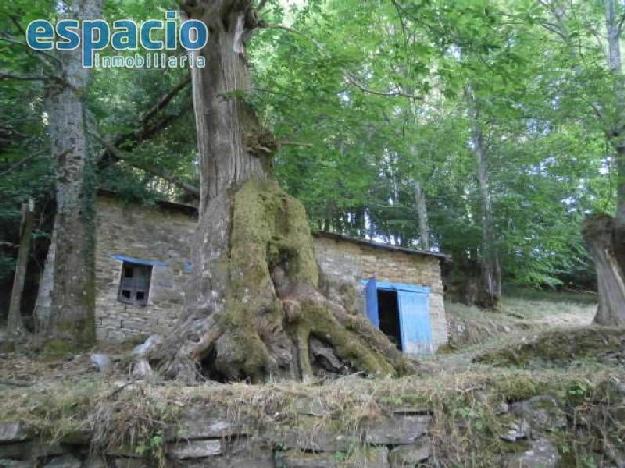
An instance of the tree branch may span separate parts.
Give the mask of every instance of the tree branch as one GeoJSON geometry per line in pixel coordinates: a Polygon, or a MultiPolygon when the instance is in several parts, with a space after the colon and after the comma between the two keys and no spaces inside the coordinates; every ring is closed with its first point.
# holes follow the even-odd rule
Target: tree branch
{"type": "Polygon", "coordinates": [[[164,95],[149,109],[143,115],[141,119],[142,123],[146,125],[150,119],[156,115],[160,110],[166,107],[173,98],[191,82],[191,77],[188,73],[184,78],[173,87],[169,92],[164,95]]]}
{"type": "Polygon", "coordinates": [[[36,51],[32,49],[25,43],[12,38],[11,36],[4,32],[0,34],[0,39],[8,42],[14,44],[19,45],[23,47],[46,65],[57,69],[63,65],[59,58],[50,53],[46,51],[36,51]],[[46,59],[46,57],[57,63],[55,65],[46,59]]]}
{"type": "Polygon", "coordinates": [[[307,39],[314,44],[317,48],[321,50],[323,49],[323,45],[317,41],[312,37],[298,30],[289,27],[284,25],[278,24],[266,23],[260,20],[257,27],[259,29],[278,29],[286,31],[300,36],[307,39]]]}
{"type": "Polygon", "coordinates": [[[4,71],[0,71],[0,80],[6,79],[10,79],[24,81],[46,81],[50,78],[42,75],[17,75],[9,73],[4,71]]]}
{"type": "MultiPolygon", "coordinates": [[[[168,106],[176,95],[184,89],[190,82],[190,75],[187,75],[167,93],[159,98],[141,117],[141,127],[133,131],[117,135],[110,140],[117,149],[124,145],[126,150],[134,148],[143,141],[155,135],[161,130],[181,116],[183,112],[173,115],[167,116],[159,121],[151,122],[159,112],[168,106]]],[[[102,168],[110,163],[114,163],[116,158],[106,149],[98,156],[97,160],[98,167],[102,168]]],[[[185,112],[188,107],[186,107],[182,110],[185,112]]]]}
{"type": "Polygon", "coordinates": [[[101,142],[108,152],[112,154],[117,161],[124,161],[131,166],[141,170],[167,181],[179,187],[187,193],[194,197],[199,197],[200,193],[199,188],[194,186],[174,175],[166,171],[153,166],[144,165],[128,157],[125,153],[120,150],[111,142],[102,137],[96,130],[91,133],[101,142]]]}
{"type": "Polygon", "coordinates": [[[37,154],[32,154],[30,155],[25,157],[11,165],[9,168],[2,172],[0,172],[0,176],[3,176],[11,172],[16,169],[23,164],[33,159],[36,155],[37,154]]]}
{"type": "Polygon", "coordinates": [[[355,80],[351,75],[347,74],[346,77],[348,83],[356,87],[362,91],[366,93],[380,96],[391,97],[402,97],[412,99],[421,99],[421,97],[416,95],[412,94],[405,93],[401,91],[397,91],[383,92],[369,89],[360,83],[355,80]]]}

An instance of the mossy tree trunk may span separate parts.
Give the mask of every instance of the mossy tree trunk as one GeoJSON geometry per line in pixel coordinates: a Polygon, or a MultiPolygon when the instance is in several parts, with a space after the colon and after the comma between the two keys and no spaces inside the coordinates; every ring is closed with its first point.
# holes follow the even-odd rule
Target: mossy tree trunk
{"type": "MultiPolygon", "coordinates": [[[[48,255],[48,260],[54,264],[47,266],[50,278],[48,307],[38,304],[38,329],[46,350],[53,352],[62,352],[87,348],[95,343],[93,245],[93,230],[89,210],[89,186],[86,182],[86,170],[88,162],[88,148],[84,102],[91,69],[83,68],[80,49],[63,51],[58,54],[63,80],[49,80],[46,92],[46,108],[48,115],[51,150],[56,170],[56,201],[57,207],[54,224],[54,255],[48,255]]],[[[100,17],[101,0],[57,1],[57,9],[65,17],[82,20],[100,17]]]]}
{"type": "Polygon", "coordinates": [[[394,375],[408,372],[413,368],[382,333],[372,327],[360,313],[319,293],[319,276],[307,217],[302,204],[285,193],[271,177],[271,152],[275,146],[271,135],[262,128],[244,99],[251,86],[245,54],[245,40],[260,23],[250,0],[187,1],[183,6],[187,16],[205,21],[210,32],[208,45],[198,52],[206,58],[206,68],[192,70],[193,98],[196,119],[201,180],[200,216],[193,252],[193,278],[188,291],[184,314],[179,323],[153,356],[160,361],[165,373],[171,377],[194,378],[200,368],[210,377],[225,380],[308,379],[320,362],[339,372],[360,371],[373,374],[394,375]]]}

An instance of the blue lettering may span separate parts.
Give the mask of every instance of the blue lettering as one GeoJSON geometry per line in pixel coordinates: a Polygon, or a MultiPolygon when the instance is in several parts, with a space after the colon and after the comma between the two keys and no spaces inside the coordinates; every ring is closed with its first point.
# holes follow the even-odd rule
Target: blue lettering
{"type": "Polygon", "coordinates": [[[179,38],[181,45],[188,50],[198,50],[203,48],[206,44],[208,40],[208,28],[204,22],[197,20],[187,20],[182,25],[180,29],[179,38]],[[192,37],[191,30],[196,30],[195,38],[192,37]]]}
{"type": "Polygon", "coordinates": [[[54,29],[51,23],[45,20],[36,20],[29,23],[25,34],[27,43],[32,49],[39,50],[48,50],[53,49],[54,29]]]}
{"type": "Polygon", "coordinates": [[[166,50],[175,50],[177,46],[176,41],[176,24],[177,12],[171,10],[166,12],[166,17],[167,21],[166,24],[166,50]]]}
{"type": "Polygon", "coordinates": [[[137,27],[134,21],[130,20],[118,20],[113,22],[113,27],[116,31],[113,32],[111,39],[111,46],[116,50],[133,50],[137,49],[137,27]],[[121,29],[123,30],[116,30],[121,29]]]}
{"type": "Polygon", "coordinates": [[[93,61],[94,51],[103,49],[108,45],[110,32],[108,24],[103,20],[85,20],[83,23],[83,42],[82,59],[83,67],[88,68],[93,67],[93,61]],[[95,33],[95,32],[97,32],[97,38],[95,33]]]}
{"type": "Polygon", "coordinates": [[[58,21],[56,28],[57,34],[62,41],[57,41],[56,46],[57,50],[75,50],[80,44],[80,35],[78,34],[79,24],[79,20],[68,19],[58,21]]]}
{"type": "Polygon", "coordinates": [[[147,50],[162,50],[164,45],[162,40],[152,40],[150,36],[151,31],[155,29],[163,29],[163,21],[157,20],[148,20],[143,23],[141,27],[141,35],[140,40],[143,47],[147,50]]]}

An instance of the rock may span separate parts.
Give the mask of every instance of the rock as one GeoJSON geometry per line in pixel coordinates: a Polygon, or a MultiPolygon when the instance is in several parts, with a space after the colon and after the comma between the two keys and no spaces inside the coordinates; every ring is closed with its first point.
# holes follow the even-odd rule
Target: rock
{"type": "Polygon", "coordinates": [[[110,372],[112,368],[111,360],[107,354],[101,354],[95,353],[97,354],[91,354],[90,361],[95,368],[100,372],[106,374],[110,372]]]}
{"type": "Polygon", "coordinates": [[[64,455],[60,456],[54,458],[44,465],[44,468],[81,468],[82,463],[79,459],[69,454],[64,455]]]}
{"type": "Polygon", "coordinates": [[[314,453],[295,450],[291,450],[276,454],[277,466],[285,468],[326,468],[330,467],[345,468],[389,468],[388,455],[388,449],[385,447],[364,447],[354,450],[352,446],[351,452],[332,452],[314,453]]]}
{"type": "Polygon", "coordinates": [[[529,438],[530,434],[530,425],[526,420],[522,419],[521,420],[513,422],[510,426],[508,431],[504,434],[499,437],[505,441],[514,442],[520,440],[529,438]]]}
{"type": "Polygon", "coordinates": [[[324,407],[321,401],[317,399],[303,398],[298,398],[294,403],[294,407],[298,414],[311,416],[315,416],[320,417],[328,415],[330,411],[324,407]]]}
{"type": "Polygon", "coordinates": [[[389,450],[385,447],[363,447],[352,452],[344,459],[340,459],[338,463],[338,467],[353,468],[359,468],[363,467],[372,468],[389,468],[389,450]]]}
{"type": "Polygon", "coordinates": [[[567,420],[565,414],[553,396],[536,396],[526,401],[514,403],[511,406],[510,411],[514,414],[527,420],[533,431],[540,432],[546,432],[565,427],[567,426],[567,420]]]}
{"type": "Polygon", "coordinates": [[[221,441],[216,439],[209,439],[207,440],[194,440],[186,442],[180,442],[169,447],[168,454],[171,458],[180,460],[187,459],[202,458],[222,454],[222,448],[221,441]]]}
{"type": "Polygon", "coordinates": [[[398,416],[419,415],[432,415],[432,410],[426,407],[417,406],[415,407],[399,407],[392,410],[393,414],[398,416]]]}
{"type": "Polygon", "coordinates": [[[32,468],[33,464],[30,462],[19,461],[6,459],[0,459],[0,467],[7,468],[32,468]]]}
{"type": "Polygon", "coordinates": [[[417,445],[401,446],[394,448],[390,451],[389,458],[391,468],[408,467],[413,467],[423,462],[429,458],[431,453],[431,445],[429,440],[421,440],[417,445]]]}
{"type": "Polygon", "coordinates": [[[369,424],[365,430],[365,442],[374,445],[407,445],[413,443],[428,431],[431,421],[431,416],[427,415],[410,415],[406,416],[389,418],[382,422],[369,424]]]}
{"type": "Polygon", "coordinates": [[[206,413],[206,408],[192,408],[184,412],[179,424],[174,430],[172,434],[167,436],[167,440],[186,440],[233,437],[239,435],[248,435],[253,432],[251,428],[242,421],[233,422],[224,418],[216,417],[206,413]]]}
{"type": "Polygon", "coordinates": [[[306,451],[325,452],[346,451],[359,442],[358,438],[354,435],[342,435],[321,429],[313,433],[299,429],[292,429],[276,434],[269,434],[273,442],[287,449],[298,449],[306,451]]]}
{"type": "Polygon", "coordinates": [[[135,361],[133,368],[133,376],[140,379],[143,378],[148,377],[152,372],[151,368],[147,359],[140,358],[135,361]]]}
{"type": "MultiPolygon", "coordinates": [[[[238,439],[240,440],[229,441],[223,449],[223,455],[209,458],[210,463],[206,463],[206,459],[195,461],[197,467],[203,467],[208,465],[212,468],[275,468],[274,457],[273,450],[271,446],[261,441],[252,439],[238,439]]],[[[185,466],[194,466],[192,460],[185,460],[185,466]]]]}
{"type": "Polygon", "coordinates": [[[102,456],[96,455],[90,455],[85,461],[82,468],[108,468],[108,464],[106,460],[102,456]]]}
{"type": "Polygon", "coordinates": [[[530,449],[522,453],[514,455],[506,464],[506,468],[554,468],[558,465],[559,457],[557,450],[549,440],[542,438],[531,442],[530,449]]]}
{"type": "Polygon", "coordinates": [[[30,458],[30,455],[33,450],[33,444],[30,440],[25,442],[7,443],[0,444],[0,458],[5,459],[15,459],[26,460],[30,458]]]}
{"type": "Polygon", "coordinates": [[[145,460],[138,458],[125,458],[121,457],[119,458],[114,458],[112,463],[114,468],[150,468],[150,466],[145,460]]]}
{"type": "Polygon", "coordinates": [[[278,466],[285,468],[320,468],[337,467],[337,456],[333,453],[313,453],[296,450],[289,450],[289,451],[278,453],[276,456],[278,466]]]}
{"type": "Polygon", "coordinates": [[[20,421],[14,422],[0,422],[0,443],[6,443],[23,441],[28,439],[29,437],[28,431],[26,425],[20,421]]]}

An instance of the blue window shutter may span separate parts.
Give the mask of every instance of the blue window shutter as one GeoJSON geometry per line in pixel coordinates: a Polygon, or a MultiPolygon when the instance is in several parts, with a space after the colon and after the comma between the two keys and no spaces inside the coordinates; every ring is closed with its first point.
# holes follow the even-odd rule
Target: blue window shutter
{"type": "Polygon", "coordinates": [[[112,259],[113,258],[120,261],[138,265],[151,266],[167,266],[167,263],[157,260],[142,259],[129,256],[121,255],[112,255],[112,259]]]}
{"type": "Polygon", "coordinates": [[[378,307],[377,286],[377,282],[375,278],[370,278],[366,283],[365,287],[366,307],[366,314],[369,319],[373,325],[377,328],[379,328],[379,311],[378,307]]]}
{"type": "Polygon", "coordinates": [[[403,352],[410,354],[419,354],[430,353],[433,351],[432,338],[432,333],[429,315],[429,303],[428,298],[429,294],[421,292],[398,290],[399,311],[400,319],[402,347],[403,352]]]}

